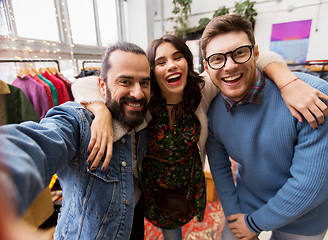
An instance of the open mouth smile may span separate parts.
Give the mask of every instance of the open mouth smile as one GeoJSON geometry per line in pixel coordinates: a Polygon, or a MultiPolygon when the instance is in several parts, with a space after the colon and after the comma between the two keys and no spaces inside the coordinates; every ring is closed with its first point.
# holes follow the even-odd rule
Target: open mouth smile
{"type": "Polygon", "coordinates": [[[176,85],[180,83],[182,74],[178,73],[170,75],[167,79],[167,83],[170,85],[176,85]]]}
{"type": "Polygon", "coordinates": [[[139,102],[125,102],[125,105],[128,107],[126,108],[132,111],[141,111],[143,108],[143,104],[139,102]]]}
{"type": "Polygon", "coordinates": [[[238,74],[238,75],[227,77],[222,78],[223,81],[228,84],[234,84],[238,83],[242,76],[242,74],[238,74]]]}
{"type": "Polygon", "coordinates": [[[139,107],[142,105],[139,103],[133,103],[130,102],[126,103],[128,106],[133,107],[139,107]]]}

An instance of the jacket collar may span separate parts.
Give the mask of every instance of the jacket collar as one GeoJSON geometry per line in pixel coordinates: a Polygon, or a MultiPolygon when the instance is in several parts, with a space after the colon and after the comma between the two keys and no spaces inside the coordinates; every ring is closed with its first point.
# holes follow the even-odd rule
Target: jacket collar
{"type": "MultiPolygon", "coordinates": [[[[122,138],[124,135],[128,133],[128,131],[124,126],[122,123],[115,119],[112,120],[113,134],[113,141],[115,142],[122,138]]],[[[140,125],[135,128],[135,131],[138,132],[147,127],[147,123],[145,119],[140,125]]]]}

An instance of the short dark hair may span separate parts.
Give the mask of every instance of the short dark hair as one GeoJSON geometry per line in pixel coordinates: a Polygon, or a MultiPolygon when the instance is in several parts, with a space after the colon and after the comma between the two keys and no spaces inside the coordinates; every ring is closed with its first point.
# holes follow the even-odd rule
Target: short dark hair
{"type": "Polygon", "coordinates": [[[227,15],[222,15],[214,18],[210,21],[204,30],[201,39],[201,46],[202,54],[203,58],[206,58],[206,48],[211,39],[213,38],[219,34],[226,33],[234,31],[241,32],[245,32],[247,35],[252,45],[255,45],[255,40],[252,23],[246,19],[241,16],[234,14],[225,14],[227,15]]]}
{"type": "Polygon", "coordinates": [[[107,82],[107,73],[108,71],[111,67],[111,65],[109,61],[109,56],[110,58],[111,53],[117,50],[121,50],[121,51],[133,53],[137,54],[146,55],[145,51],[140,47],[135,44],[128,42],[119,42],[109,47],[105,52],[102,59],[102,65],[101,69],[100,76],[104,81],[106,84],[107,82]]]}
{"type": "Polygon", "coordinates": [[[193,56],[189,48],[185,43],[185,42],[176,36],[172,35],[165,35],[160,38],[153,41],[149,46],[147,50],[147,55],[151,70],[151,91],[150,110],[151,113],[153,108],[160,102],[161,95],[161,91],[156,79],[154,71],[155,67],[155,63],[156,51],[159,46],[163,43],[167,42],[172,44],[176,49],[182,53],[187,62],[188,66],[188,70],[187,83],[184,90],[184,98],[187,102],[186,103],[187,108],[190,112],[194,112],[197,108],[200,102],[201,98],[201,93],[200,89],[204,87],[204,81],[202,77],[198,73],[194,71],[193,56]]]}

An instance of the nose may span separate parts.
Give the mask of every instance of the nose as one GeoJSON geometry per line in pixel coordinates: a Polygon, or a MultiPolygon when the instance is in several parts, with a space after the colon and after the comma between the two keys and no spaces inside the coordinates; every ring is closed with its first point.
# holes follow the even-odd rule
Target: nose
{"type": "Polygon", "coordinates": [[[232,69],[238,66],[238,64],[232,59],[231,55],[227,56],[226,57],[226,62],[224,68],[227,69],[232,69]]]}
{"type": "Polygon", "coordinates": [[[134,84],[131,89],[130,92],[130,96],[133,97],[138,100],[142,99],[145,96],[139,83],[138,84],[134,84]]]}
{"type": "Polygon", "coordinates": [[[169,61],[168,64],[168,69],[166,70],[170,71],[175,70],[177,67],[176,63],[173,61],[169,61]]]}

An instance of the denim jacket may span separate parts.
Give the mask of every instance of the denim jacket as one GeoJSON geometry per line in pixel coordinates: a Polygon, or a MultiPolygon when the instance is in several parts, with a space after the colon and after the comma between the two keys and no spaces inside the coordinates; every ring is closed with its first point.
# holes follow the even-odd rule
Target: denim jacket
{"type": "MultiPolygon", "coordinates": [[[[105,172],[101,171],[102,160],[97,169],[91,172],[86,163],[89,154],[87,150],[91,134],[90,127],[94,116],[82,106],[76,103],[69,102],[50,110],[40,124],[32,122],[26,122],[19,125],[8,125],[0,128],[1,150],[3,154],[0,161],[8,167],[17,188],[17,198],[21,215],[41,190],[48,185],[53,174],[57,173],[63,192],[63,203],[55,234],[55,239],[129,239],[132,226],[134,202],[131,139],[130,135],[125,134],[114,142],[112,158],[108,167],[105,172]]],[[[137,152],[137,158],[139,165],[146,147],[146,128],[136,132],[137,152]]]]}

